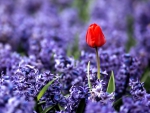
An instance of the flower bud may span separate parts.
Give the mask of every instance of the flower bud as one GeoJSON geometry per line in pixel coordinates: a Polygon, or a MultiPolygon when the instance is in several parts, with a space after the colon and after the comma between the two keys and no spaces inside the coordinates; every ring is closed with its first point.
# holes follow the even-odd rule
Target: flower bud
{"type": "Polygon", "coordinates": [[[106,41],[102,31],[100,27],[99,25],[98,27],[98,25],[94,23],[95,24],[91,24],[88,29],[87,32],[86,37],[86,41],[89,46],[94,48],[99,47],[100,47],[105,44],[106,41]]]}

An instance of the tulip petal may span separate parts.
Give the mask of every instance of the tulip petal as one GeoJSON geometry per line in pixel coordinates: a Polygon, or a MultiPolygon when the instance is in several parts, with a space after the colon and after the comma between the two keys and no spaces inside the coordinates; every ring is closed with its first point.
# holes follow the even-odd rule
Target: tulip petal
{"type": "Polygon", "coordinates": [[[90,29],[88,29],[86,37],[86,41],[88,44],[88,45],[92,47],[92,38],[91,34],[92,34],[90,29]]]}
{"type": "Polygon", "coordinates": [[[89,29],[90,33],[89,31],[91,37],[90,38],[90,43],[91,47],[95,47],[94,42],[94,34],[93,27],[90,27],[89,29]]]}
{"type": "Polygon", "coordinates": [[[101,33],[102,33],[99,26],[96,26],[95,31],[94,29],[96,40],[96,46],[99,46],[101,43],[101,33]]]}

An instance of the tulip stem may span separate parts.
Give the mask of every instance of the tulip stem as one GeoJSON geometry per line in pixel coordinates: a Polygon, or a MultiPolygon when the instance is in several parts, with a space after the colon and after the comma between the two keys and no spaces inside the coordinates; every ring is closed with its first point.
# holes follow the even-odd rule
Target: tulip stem
{"type": "Polygon", "coordinates": [[[95,50],[96,48],[96,53],[97,65],[97,77],[100,81],[100,59],[98,53],[98,48],[96,46],[95,50]]]}

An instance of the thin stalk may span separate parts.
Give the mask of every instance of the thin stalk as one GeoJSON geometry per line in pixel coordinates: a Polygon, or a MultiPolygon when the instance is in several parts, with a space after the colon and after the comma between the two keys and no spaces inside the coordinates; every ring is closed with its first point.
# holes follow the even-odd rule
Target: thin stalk
{"type": "Polygon", "coordinates": [[[98,48],[96,46],[95,50],[96,48],[96,53],[97,65],[97,77],[100,81],[100,61],[98,53],[98,48]]]}
{"type": "Polygon", "coordinates": [[[92,86],[90,80],[90,61],[88,62],[87,71],[88,79],[88,83],[90,91],[91,93],[92,89],[92,86]]]}

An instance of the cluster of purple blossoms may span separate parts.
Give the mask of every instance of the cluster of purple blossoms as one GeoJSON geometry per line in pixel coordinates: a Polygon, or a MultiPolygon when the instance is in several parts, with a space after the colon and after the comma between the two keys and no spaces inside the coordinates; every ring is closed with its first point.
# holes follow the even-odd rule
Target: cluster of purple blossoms
{"type": "Polygon", "coordinates": [[[113,92],[110,94],[104,91],[103,86],[104,88],[104,84],[103,81],[99,81],[99,83],[98,81],[96,86],[92,88],[91,94],[89,98],[89,100],[93,101],[94,102],[99,102],[103,104],[113,103],[114,99],[114,92],[113,92]]]}
{"type": "Polygon", "coordinates": [[[65,111],[69,113],[75,113],[78,107],[82,100],[84,104],[86,101],[87,101],[89,93],[87,92],[89,92],[89,88],[86,86],[73,86],[72,88],[71,86],[70,93],[70,94],[67,100],[68,105],[67,103],[65,110],[65,111]]]}
{"type": "Polygon", "coordinates": [[[7,77],[5,77],[5,81],[1,79],[0,82],[0,92],[1,90],[0,95],[0,112],[3,113],[29,113],[29,112],[32,113],[34,111],[34,107],[35,103],[33,99],[31,98],[27,101],[25,98],[25,96],[21,96],[16,93],[18,92],[16,88],[7,77]]]}
{"type": "Polygon", "coordinates": [[[130,78],[131,79],[140,79],[141,77],[142,71],[140,67],[140,63],[141,64],[138,59],[133,57],[129,54],[124,54],[126,55],[123,55],[121,59],[122,59],[121,62],[121,66],[120,66],[118,71],[115,77],[116,83],[116,96],[120,97],[120,96],[125,94],[127,90],[130,78]]]}
{"type": "Polygon", "coordinates": [[[145,88],[143,87],[143,83],[141,83],[137,80],[130,80],[130,87],[131,85],[130,93],[132,97],[129,96],[123,97],[123,104],[120,108],[120,112],[123,113],[138,113],[136,112],[145,113],[150,113],[149,108],[150,110],[150,95],[147,93],[146,92],[145,88]]]}
{"type": "Polygon", "coordinates": [[[105,105],[104,105],[101,103],[93,102],[89,101],[87,104],[87,106],[85,112],[86,113],[117,113],[114,109],[110,103],[109,103],[105,105]]]}
{"type": "MultiPolygon", "coordinates": [[[[46,92],[40,100],[40,101],[44,101],[45,103],[42,104],[42,108],[45,109],[51,106],[52,108],[52,106],[56,106],[65,107],[67,102],[66,98],[61,92],[62,90],[61,89],[62,87],[60,83],[59,84],[59,80],[57,80],[52,84],[51,84],[50,88],[49,86],[46,92]]],[[[54,112],[54,109],[53,109],[50,111],[54,112]]],[[[49,77],[50,75],[50,74],[49,72],[49,76],[47,72],[47,74],[49,77]]],[[[49,81],[51,80],[50,78],[49,81]]]]}

